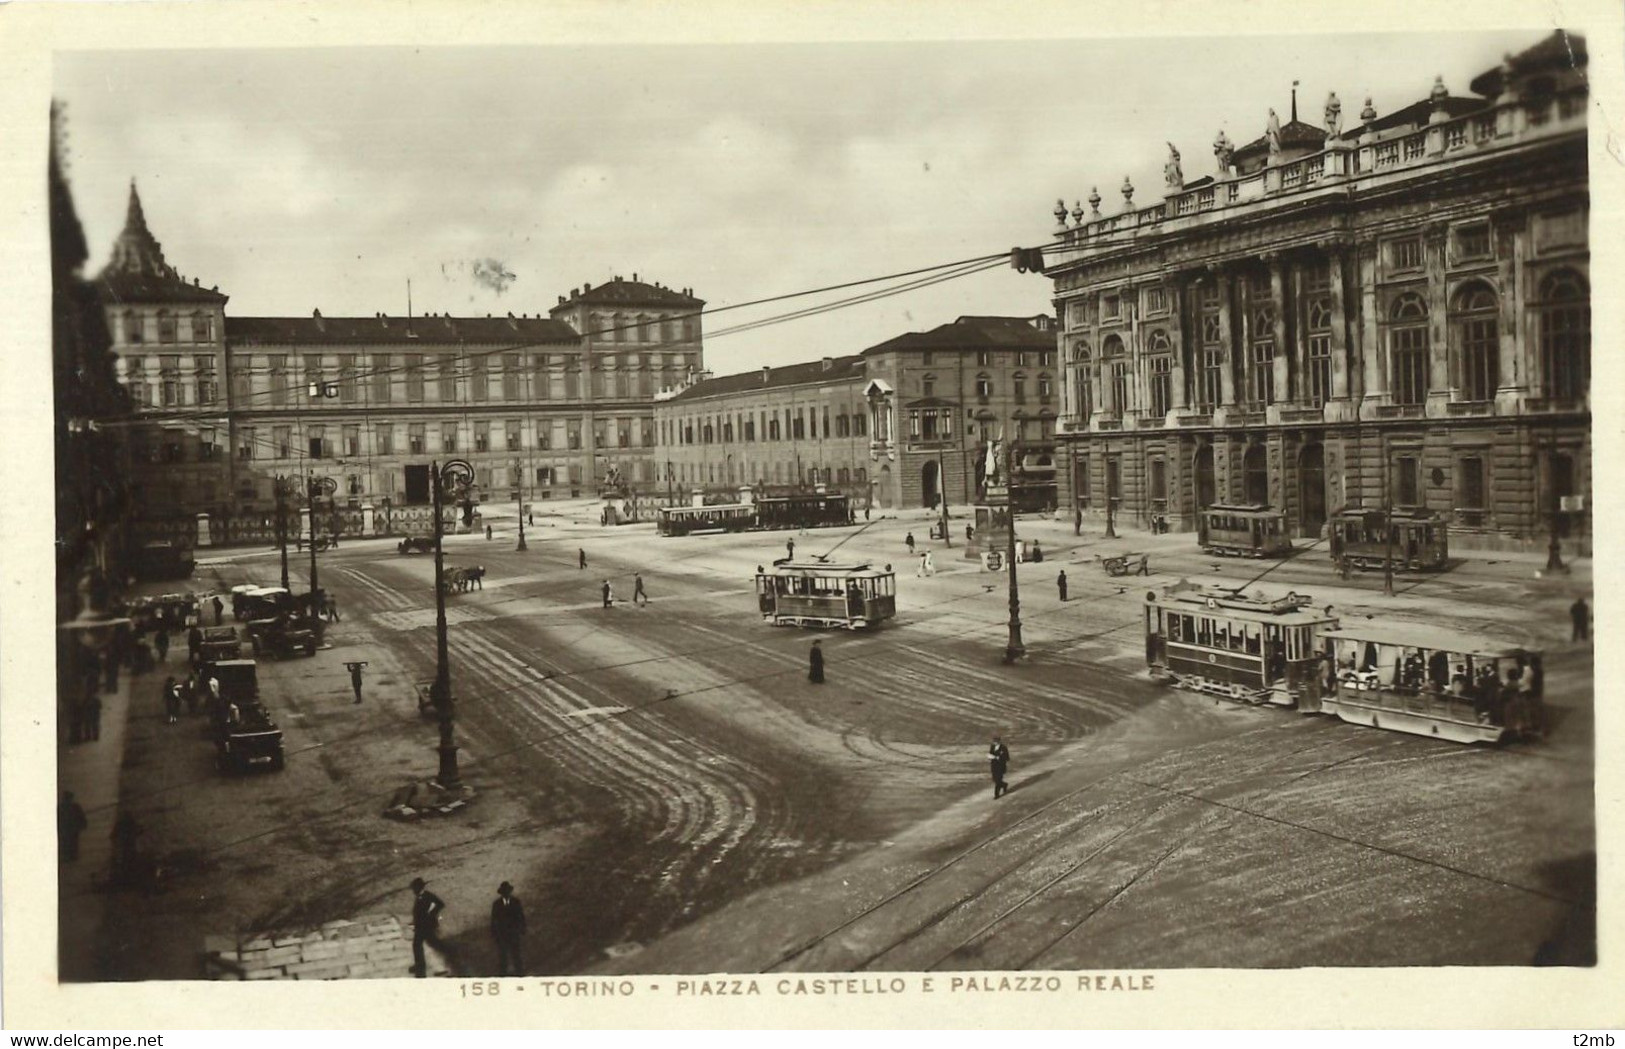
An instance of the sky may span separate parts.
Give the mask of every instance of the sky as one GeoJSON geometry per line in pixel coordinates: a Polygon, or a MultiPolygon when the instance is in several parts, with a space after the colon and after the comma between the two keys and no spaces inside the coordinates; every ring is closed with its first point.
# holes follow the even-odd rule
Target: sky
{"type": "MultiPolygon", "coordinates": [[[[716,44],[58,52],[53,90],[66,105],[68,174],[92,253],[87,273],[101,268],[124,221],[130,181],[136,179],[149,225],[173,267],[229,295],[228,316],[405,314],[409,279],[415,312],[543,314],[574,287],[622,276],[690,288],[712,308],[1045,243],[1053,233],[1055,200],[1082,201],[1098,186],[1106,213],[1121,209],[1125,174],[1140,207],[1160,200],[1168,142],[1180,149],[1186,181],[1214,171],[1211,142],[1221,127],[1238,146],[1261,135],[1271,106],[1287,121],[1296,79],[1300,119],[1319,125],[1328,91],[1337,91],[1348,126],[1369,96],[1382,114],[1426,96],[1438,74],[1453,94],[1469,95],[1468,80],[1549,33],[1550,27],[1480,33],[742,45],[716,44]],[[512,282],[481,280],[482,259],[498,262],[512,282]]],[[[706,337],[705,364],[719,375],[851,352],[967,314],[1031,315],[1052,310],[1049,281],[1003,267],[860,306],[733,335],[706,337]]],[[[825,300],[827,296],[708,316],[706,331],[825,300]]]]}

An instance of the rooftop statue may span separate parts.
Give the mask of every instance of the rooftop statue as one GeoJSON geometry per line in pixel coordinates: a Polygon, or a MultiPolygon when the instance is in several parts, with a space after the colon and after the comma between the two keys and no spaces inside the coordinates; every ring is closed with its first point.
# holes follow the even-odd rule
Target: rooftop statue
{"type": "Polygon", "coordinates": [[[1226,133],[1221,129],[1212,145],[1220,175],[1228,175],[1231,170],[1234,147],[1226,133]]]}
{"type": "Polygon", "coordinates": [[[1173,144],[1168,142],[1169,156],[1165,166],[1165,182],[1169,188],[1177,190],[1183,188],[1183,178],[1180,153],[1173,144]]]}
{"type": "Polygon", "coordinates": [[[1269,154],[1273,157],[1279,156],[1282,150],[1282,142],[1281,127],[1278,116],[1272,107],[1269,112],[1266,130],[1266,135],[1268,142],[1269,154]]]}
{"type": "Polygon", "coordinates": [[[1341,134],[1341,104],[1335,93],[1331,92],[1328,97],[1325,109],[1325,126],[1329,137],[1335,137],[1341,134]]]}

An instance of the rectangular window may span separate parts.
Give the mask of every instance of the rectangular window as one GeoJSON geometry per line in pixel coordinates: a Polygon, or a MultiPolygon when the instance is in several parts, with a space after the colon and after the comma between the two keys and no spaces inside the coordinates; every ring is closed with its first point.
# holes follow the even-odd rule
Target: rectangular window
{"type": "Polygon", "coordinates": [[[310,458],[322,458],[331,456],[331,446],[325,435],[325,426],[314,425],[306,428],[307,447],[310,458]]]}
{"type": "Polygon", "coordinates": [[[212,340],[212,317],[205,313],[195,313],[192,317],[192,328],[193,340],[197,342],[207,342],[212,340]]]}
{"type": "Polygon", "coordinates": [[[201,405],[213,404],[218,396],[218,386],[215,370],[215,358],[211,355],[194,356],[194,369],[197,387],[197,403],[201,405]]]}
{"type": "Polygon", "coordinates": [[[980,350],[977,354],[977,366],[984,367],[992,366],[994,362],[994,355],[993,351],[985,350],[980,350]]]}
{"type": "Polygon", "coordinates": [[[237,459],[244,461],[249,461],[256,458],[256,432],[254,428],[240,428],[237,434],[237,459]]]}
{"type": "Polygon", "coordinates": [[[1120,318],[1121,312],[1121,298],[1118,294],[1102,295],[1101,304],[1102,319],[1108,320],[1120,318]]]}
{"type": "Polygon", "coordinates": [[[360,425],[348,424],[342,427],[343,455],[348,458],[354,458],[360,456],[360,425]]]}
{"type": "Polygon", "coordinates": [[[1389,243],[1389,260],[1390,268],[1395,271],[1417,270],[1421,268],[1423,256],[1421,240],[1418,236],[1393,241],[1389,243]]]}
{"type": "Polygon", "coordinates": [[[1458,463],[1459,491],[1459,508],[1469,510],[1481,510],[1486,507],[1484,462],[1483,458],[1477,456],[1463,457],[1458,463]]]}
{"type": "Polygon", "coordinates": [[[372,403],[377,404],[388,404],[393,394],[395,379],[394,359],[388,353],[374,353],[369,368],[372,374],[368,377],[372,380],[372,403]]]}
{"type": "Polygon", "coordinates": [[[1249,391],[1250,403],[1255,407],[1265,407],[1274,403],[1274,371],[1275,345],[1272,338],[1255,341],[1252,347],[1251,368],[1249,379],[1249,391]]]}
{"type": "Polygon", "coordinates": [[[1491,255],[1490,229],[1488,223],[1478,223],[1473,225],[1458,227],[1453,231],[1454,260],[1458,262],[1485,259],[1491,255]]]}
{"type": "Polygon", "coordinates": [[[551,437],[551,425],[548,420],[536,419],[533,424],[537,450],[550,450],[553,445],[551,437]]]}
{"type": "Polygon", "coordinates": [[[473,434],[473,452],[485,452],[490,451],[490,432],[488,423],[482,420],[472,424],[473,434]]]}
{"type": "Polygon", "coordinates": [[[567,424],[568,434],[568,448],[571,450],[580,450],[582,441],[580,424],[579,420],[572,420],[567,424]]]}
{"type": "Polygon", "coordinates": [[[288,401],[289,382],[288,367],[288,357],[284,355],[271,355],[269,361],[270,403],[274,406],[285,406],[288,401]]]}
{"type": "Polygon", "coordinates": [[[1165,512],[1167,508],[1167,490],[1166,461],[1161,458],[1153,458],[1149,464],[1149,495],[1150,507],[1153,512],[1160,513],[1165,512]]]}
{"type": "Polygon", "coordinates": [[[1130,409],[1129,366],[1127,360],[1117,359],[1109,363],[1111,388],[1114,408],[1120,415],[1130,409]]]}
{"type": "Polygon", "coordinates": [[[176,316],[165,310],[160,310],[157,316],[159,341],[163,343],[173,343],[178,341],[178,322],[176,316]]]}
{"type": "Polygon", "coordinates": [[[1106,457],[1105,463],[1107,496],[1115,507],[1121,504],[1122,496],[1121,456],[1114,454],[1106,457]]]}
{"type": "Polygon", "coordinates": [[[1323,407],[1330,395],[1331,381],[1331,338],[1329,334],[1310,334],[1308,342],[1307,369],[1307,389],[1306,394],[1309,404],[1316,408],[1323,407]]]}
{"type": "Polygon", "coordinates": [[[389,424],[380,424],[375,426],[374,431],[377,453],[383,456],[393,455],[395,451],[394,442],[394,426],[389,424]]]}
{"type": "Polygon", "coordinates": [[[489,400],[490,393],[489,376],[489,359],[484,357],[476,357],[469,362],[471,382],[470,399],[476,402],[481,402],[489,400]]]}
{"type": "Polygon", "coordinates": [[[176,356],[162,356],[160,362],[161,405],[166,407],[179,406],[182,402],[180,375],[180,358],[176,356]]]}
{"type": "Polygon", "coordinates": [[[521,450],[522,446],[521,424],[520,420],[508,420],[505,424],[505,434],[506,450],[513,451],[521,450]]]}
{"type": "Polygon", "coordinates": [[[352,403],[357,399],[357,375],[356,356],[352,354],[346,354],[340,357],[340,368],[339,391],[341,402],[352,403]]]}
{"type": "Polygon", "coordinates": [[[278,459],[287,459],[292,458],[292,449],[291,426],[274,426],[272,432],[273,455],[278,459]]]}
{"type": "Polygon", "coordinates": [[[520,399],[520,358],[518,354],[505,354],[502,360],[501,387],[503,399],[512,402],[520,399]]]}
{"type": "Polygon", "coordinates": [[[805,438],[805,432],[804,409],[796,409],[793,425],[792,438],[796,440],[800,440],[805,438]]]}
{"type": "Polygon", "coordinates": [[[421,404],[425,397],[425,385],[423,369],[423,356],[419,354],[411,354],[406,357],[405,377],[407,402],[414,404],[421,404]]]}
{"type": "Polygon", "coordinates": [[[408,428],[408,454],[419,455],[426,453],[426,423],[409,423],[408,428]]]}
{"type": "Polygon", "coordinates": [[[1394,329],[1391,333],[1392,349],[1392,390],[1394,403],[1401,405],[1420,405],[1425,403],[1427,391],[1427,329],[1423,327],[1394,329]]]}
{"type": "Polygon", "coordinates": [[[454,422],[443,422],[441,429],[441,451],[447,453],[456,453],[458,444],[458,425],[454,422]]]}
{"type": "Polygon", "coordinates": [[[1160,287],[1154,287],[1147,290],[1145,294],[1145,309],[1148,314],[1162,313],[1166,308],[1166,299],[1165,290],[1160,287]]]}
{"type": "Polygon", "coordinates": [[[1038,395],[1041,404],[1049,404],[1053,398],[1053,381],[1049,375],[1039,376],[1038,383],[1038,395]]]}
{"type": "Polygon", "coordinates": [[[1406,508],[1417,507],[1420,503],[1420,460],[1414,456],[1398,456],[1394,461],[1394,498],[1396,506],[1406,508]]]}
{"type": "Polygon", "coordinates": [[[544,400],[550,398],[550,387],[548,361],[547,355],[539,354],[531,356],[531,384],[528,396],[534,399],[544,400]]]}
{"type": "Polygon", "coordinates": [[[1026,382],[1024,377],[1018,376],[1013,379],[1013,399],[1015,403],[1020,404],[1026,403],[1026,382]]]}
{"type": "Polygon", "coordinates": [[[976,391],[979,403],[984,404],[988,404],[992,395],[993,387],[990,379],[979,377],[976,381],[976,391]]]}
{"type": "Polygon", "coordinates": [[[1498,358],[1499,350],[1498,327],[1495,317],[1465,319],[1461,325],[1463,377],[1464,395],[1468,401],[1489,401],[1494,399],[1498,378],[1498,358]]]}
{"type": "Polygon", "coordinates": [[[457,364],[456,357],[451,354],[441,354],[438,359],[437,374],[438,397],[441,402],[446,403],[455,402],[457,398],[457,364]]]}

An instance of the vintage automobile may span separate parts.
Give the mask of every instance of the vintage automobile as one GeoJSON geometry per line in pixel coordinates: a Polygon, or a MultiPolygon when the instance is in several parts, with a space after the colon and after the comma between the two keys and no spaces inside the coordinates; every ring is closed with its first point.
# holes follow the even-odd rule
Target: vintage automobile
{"type": "Polygon", "coordinates": [[[409,536],[402,539],[397,547],[398,553],[404,555],[412,553],[432,553],[434,549],[434,540],[432,536],[409,536]]]}
{"type": "Polygon", "coordinates": [[[290,658],[298,652],[306,656],[314,656],[318,643],[316,632],[303,622],[286,614],[249,621],[247,631],[255,657],[264,656],[280,659],[290,658]]]}
{"type": "Polygon", "coordinates": [[[220,702],[210,701],[210,731],[216,746],[217,767],[226,772],[244,772],[260,767],[279,770],[284,767],[283,734],[259,700],[256,662],[251,659],[225,659],[204,663],[199,678],[206,684],[212,677],[220,683],[220,702]]]}
{"type": "Polygon", "coordinates": [[[240,619],[251,620],[269,618],[291,612],[296,605],[296,598],[286,589],[279,587],[257,587],[234,596],[234,612],[240,619]]]}
{"type": "Polygon", "coordinates": [[[225,626],[203,628],[201,644],[197,652],[197,658],[204,663],[217,661],[238,659],[241,655],[241,643],[234,627],[225,626]]]}

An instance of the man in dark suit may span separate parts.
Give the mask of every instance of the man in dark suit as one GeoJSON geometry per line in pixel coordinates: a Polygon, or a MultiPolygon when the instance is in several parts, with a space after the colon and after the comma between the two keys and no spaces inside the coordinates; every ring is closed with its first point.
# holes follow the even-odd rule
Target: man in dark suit
{"type": "Polygon", "coordinates": [[[449,958],[449,950],[438,937],[438,920],[446,905],[440,898],[426,889],[426,882],[421,878],[414,878],[410,885],[415,895],[413,907],[413,951],[414,963],[410,971],[418,978],[426,977],[427,969],[424,947],[425,943],[449,958]]]}
{"type": "Polygon", "coordinates": [[[990,764],[990,770],[994,788],[994,797],[999,799],[1008,789],[1005,780],[1005,774],[1007,770],[1010,758],[1009,751],[999,736],[995,735],[992,740],[988,753],[990,764]]]}
{"type": "Polygon", "coordinates": [[[821,641],[815,640],[812,645],[809,656],[809,681],[813,683],[824,683],[824,657],[821,647],[821,641]]]}
{"type": "Polygon", "coordinates": [[[499,976],[515,976],[524,975],[522,951],[526,920],[522,903],[513,893],[513,885],[503,880],[498,889],[498,896],[491,907],[491,933],[496,943],[499,960],[499,976]]]}

